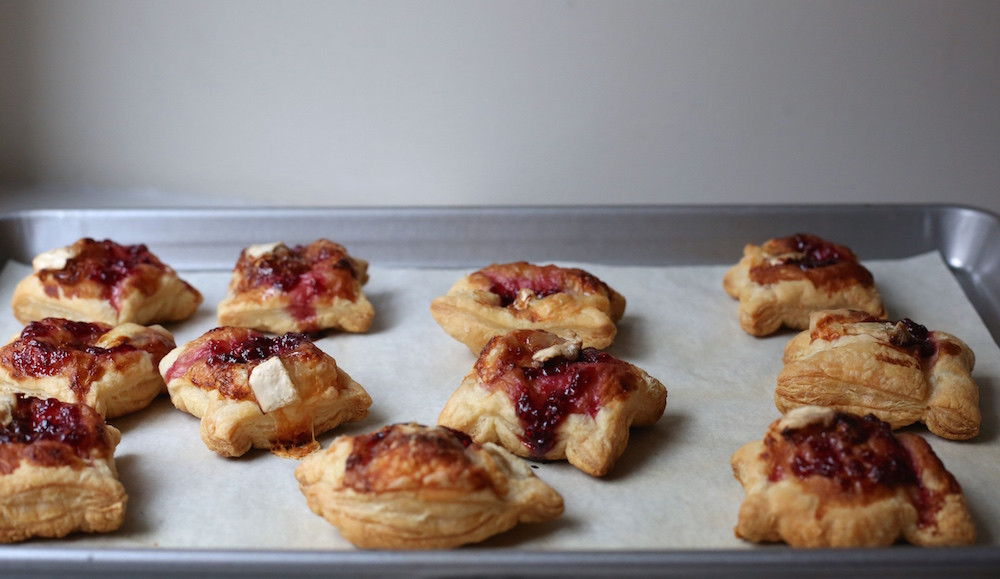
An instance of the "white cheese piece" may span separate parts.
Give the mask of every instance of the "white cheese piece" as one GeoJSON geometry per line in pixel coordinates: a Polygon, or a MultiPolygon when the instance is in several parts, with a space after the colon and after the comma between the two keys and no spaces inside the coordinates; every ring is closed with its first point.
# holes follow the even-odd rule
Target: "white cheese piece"
{"type": "Polygon", "coordinates": [[[575,339],[558,343],[543,349],[537,351],[533,354],[532,360],[536,362],[543,362],[558,357],[575,360],[579,354],[582,343],[579,339],[575,339]]]}
{"type": "Polygon", "coordinates": [[[271,253],[274,249],[283,244],[282,242],[272,242],[274,243],[260,244],[255,244],[251,245],[244,250],[247,257],[253,259],[260,257],[266,254],[271,253]]]}
{"type": "Polygon", "coordinates": [[[834,418],[835,412],[832,408],[827,407],[809,406],[805,406],[792,409],[782,417],[778,424],[778,430],[803,428],[813,423],[821,423],[828,426],[834,418]]]}
{"type": "Polygon", "coordinates": [[[34,271],[40,271],[44,269],[56,270],[60,270],[65,267],[68,260],[76,256],[76,254],[71,247],[61,247],[39,254],[33,259],[32,264],[34,271]]]}
{"type": "Polygon", "coordinates": [[[288,373],[279,357],[274,356],[254,367],[249,376],[249,384],[261,409],[265,413],[291,404],[299,399],[299,395],[288,373]]]}
{"type": "Polygon", "coordinates": [[[524,310],[529,308],[533,299],[535,298],[535,292],[528,288],[521,288],[518,293],[512,305],[516,310],[524,310]]]}

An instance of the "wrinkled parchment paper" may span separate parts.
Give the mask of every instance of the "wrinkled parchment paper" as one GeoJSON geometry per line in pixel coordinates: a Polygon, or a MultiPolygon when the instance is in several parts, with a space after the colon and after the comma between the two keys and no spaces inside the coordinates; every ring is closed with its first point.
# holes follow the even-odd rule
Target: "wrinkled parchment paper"
{"type": "MultiPolygon", "coordinates": [[[[766,338],[753,338],[738,328],[737,303],[722,291],[721,280],[726,267],[618,267],[582,264],[562,264],[583,266],[627,297],[628,305],[611,353],[640,367],[663,382],[669,392],[665,414],[655,426],[633,429],[627,450],[606,478],[594,479],[565,463],[538,464],[535,473],[565,496],[566,513],[554,522],[522,525],[479,546],[526,549],[737,549],[754,547],[734,537],[733,529],[744,492],[731,474],[730,456],[742,443],[761,438],[768,424],[779,417],[772,399],[784,345],[794,333],[786,331],[766,338]]],[[[226,459],[209,452],[199,437],[199,420],[175,409],[164,395],[145,410],[111,421],[124,435],[115,455],[120,476],[129,496],[126,521],[118,533],[79,536],[41,543],[44,547],[271,549],[354,549],[334,528],[309,510],[292,473],[299,462],[255,450],[240,458],[226,459]]],[[[440,329],[429,314],[429,303],[468,271],[453,269],[388,269],[373,264],[365,291],[376,308],[375,324],[366,335],[332,334],[317,343],[374,398],[369,418],[343,426],[319,438],[325,448],[336,435],[369,432],[392,422],[415,421],[433,425],[444,403],[472,367],[474,355],[440,329]]],[[[997,345],[937,253],[902,260],[869,262],[892,319],[909,317],[931,329],[949,331],[967,342],[978,356],[974,376],[980,388],[983,417],[982,433],[973,441],[953,442],[937,438],[920,425],[907,429],[924,435],[964,488],[983,545],[1000,541],[1000,444],[998,426],[1000,358],[997,345]]],[[[168,326],[179,345],[216,326],[215,307],[224,295],[231,272],[181,272],[182,276],[205,294],[205,302],[192,320],[168,326]]],[[[9,304],[14,284],[30,272],[30,266],[9,262],[0,277],[3,304],[9,304]]],[[[22,327],[12,315],[0,316],[0,330],[13,337],[22,327]]]]}

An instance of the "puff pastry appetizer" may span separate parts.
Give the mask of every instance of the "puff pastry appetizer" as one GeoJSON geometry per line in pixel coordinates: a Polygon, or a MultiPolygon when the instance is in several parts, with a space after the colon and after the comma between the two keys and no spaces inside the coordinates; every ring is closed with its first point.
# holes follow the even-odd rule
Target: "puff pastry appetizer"
{"type": "Polygon", "coordinates": [[[127,498],[124,488],[118,480],[113,455],[120,438],[119,431],[106,423],[92,408],[82,404],[5,393],[0,395],[0,542],[11,543],[34,537],[59,538],[75,532],[109,532],[118,529],[123,522],[127,498]]]}
{"type": "Polygon", "coordinates": [[[568,460],[572,465],[593,476],[602,476],[608,472],[627,447],[630,426],[653,425],[665,411],[667,392],[661,383],[636,367],[594,348],[582,348],[579,341],[569,341],[542,330],[520,330],[492,338],[483,349],[473,368],[450,398],[438,419],[439,424],[466,432],[478,443],[495,442],[519,456],[540,460],[568,460]]]}
{"type": "Polygon", "coordinates": [[[491,337],[519,329],[542,329],[564,337],[578,336],[586,347],[607,348],[613,341],[617,332],[616,323],[623,315],[626,304],[625,298],[595,276],[581,269],[517,262],[502,264],[494,264],[465,276],[453,285],[445,295],[434,299],[431,305],[432,316],[445,331],[477,354],[491,337]]]}
{"type": "Polygon", "coordinates": [[[493,444],[478,445],[462,433],[442,427],[430,427],[414,424],[395,424],[366,435],[338,437],[326,450],[306,457],[294,472],[310,509],[336,527],[345,538],[358,547],[370,549],[444,549],[477,542],[510,529],[520,522],[542,522],[558,518],[564,511],[563,499],[554,489],[536,477],[525,462],[493,444]]]}
{"type": "Polygon", "coordinates": [[[159,395],[167,391],[157,364],[175,345],[172,334],[158,325],[147,327],[132,323],[127,323],[114,327],[105,324],[74,321],[58,318],[46,318],[28,324],[17,337],[0,350],[0,390],[25,393],[44,398],[52,397],[65,402],[79,402],[89,405],[105,418],[113,418],[145,408],[159,395]]]}
{"type": "Polygon", "coordinates": [[[765,336],[773,333],[783,326],[801,330],[808,327],[810,313],[817,310],[843,308],[862,310],[880,318],[887,314],[871,273],[859,263],[853,252],[848,248],[808,234],[798,234],[769,240],[761,246],[747,244],[742,259],[724,275],[723,284],[725,291],[731,296],[740,300],[738,312],[740,325],[747,333],[757,336],[765,336]]]}
{"type": "Polygon", "coordinates": [[[960,486],[921,436],[903,433],[894,436],[889,425],[870,415],[864,417],[820,407],[802,407],[771,423],[762,441],[748,443],[731,456],[733,472],[746,491],[735,531],[737,536],[753,542],[783,541],[795,547],[884,547],[902,539],[919,546],[948,546],[972,544],[975,539],[975,530],[960,486]]]}
{"type": "Polygon", "coordinates": [[[365,332],[370,328],[375,310],[361,289],[368,279],[366,261],[349,256],[344,247],[323,238],[305,246],[289,247],[282,243],[253,245],[243,250],[235,266],[227,297],[218,305],[218,320],[220,325],[238,326],[276,333],[295,332],[314,332],[329,329],[339,329],[350,332],[365,332]]]}
{"type": "Polygon", "coordinates": [[[131,322],[143,325],[183,320],[193,315],[204,298],[198,291],[179,277],[173,269],[163,263],[143,245],[121,245],[110,240],[97,241],[84,237],[70,246],[51,250],[35,257],[33,261],[34,273],[21,281],[15,288],[12,303],[15,317],[23,323],[53,317],[115,325],[131,322]]]}
{"type": "Polygon", "coordinates": [[[784,356],[785,366],[778,375],[775,402],[781,412],[803,405],[820,405],[857,413],[872,413],[896,428],[923,421],[930,431],[944,438],[960,440],[978,435],[981,419],[978,387],[971,376],[975,361],[974,354],[964,342],[946,332],[932,331],[910,320],[890,321],[878,319],[863,312],[848,310],[834,310],[813,313],[808,330],[801,332],[786,345],[784,356]]]}
{"type": "Polygon", "coordinates": [[[269,449],[280,456],[300,457],[319,448],[314,436],[334,428],[343,422],[360,420],[367,415],[371,400],[367,392],[336,364],[334,359],[320,349],[302,334],[288,333],[274,338],[247,328],[221,327],[213,329],[196,339],[173,350],[163,358],[159,367],[174,406],[201,419],[200,435],[208,448],[222,456],[231,457],[243,455],[252,448],[269,449]]]}

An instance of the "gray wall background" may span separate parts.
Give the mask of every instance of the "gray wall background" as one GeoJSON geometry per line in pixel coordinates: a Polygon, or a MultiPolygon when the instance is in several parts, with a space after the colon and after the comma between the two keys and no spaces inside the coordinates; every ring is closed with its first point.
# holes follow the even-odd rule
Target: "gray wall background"
{"type": "Polygon", "coordinates": [[[210,201],[314,205],[450,205],[487,204],[940,202],[970,204],[1000,212],[1000,1],[877,0],[369,1],[43,1],[0,0],[0,179],[8,206],[38,200],[99,198],[109,192],[117,204],[143,199],[165,204],[210,201]],[[38,187],[68,196],[37,197],[38,187]]]}

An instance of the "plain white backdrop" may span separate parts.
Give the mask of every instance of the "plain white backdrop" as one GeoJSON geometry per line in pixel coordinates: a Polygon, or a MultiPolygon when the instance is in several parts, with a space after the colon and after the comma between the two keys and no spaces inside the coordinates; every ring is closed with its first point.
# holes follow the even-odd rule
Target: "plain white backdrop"
{"type": "Polygon", "coordinates": [[[93,0],[86,2],[0,0],[0,175],[8,205],[60,202],[37,193],[38,188],[118,203],[249,202],[288,205],[455,205],[486,204],[939,202],[969,204],[1000,212],[1000,2],[965,0],[788,0],[536,1],[197,1],[93,0]]]}

